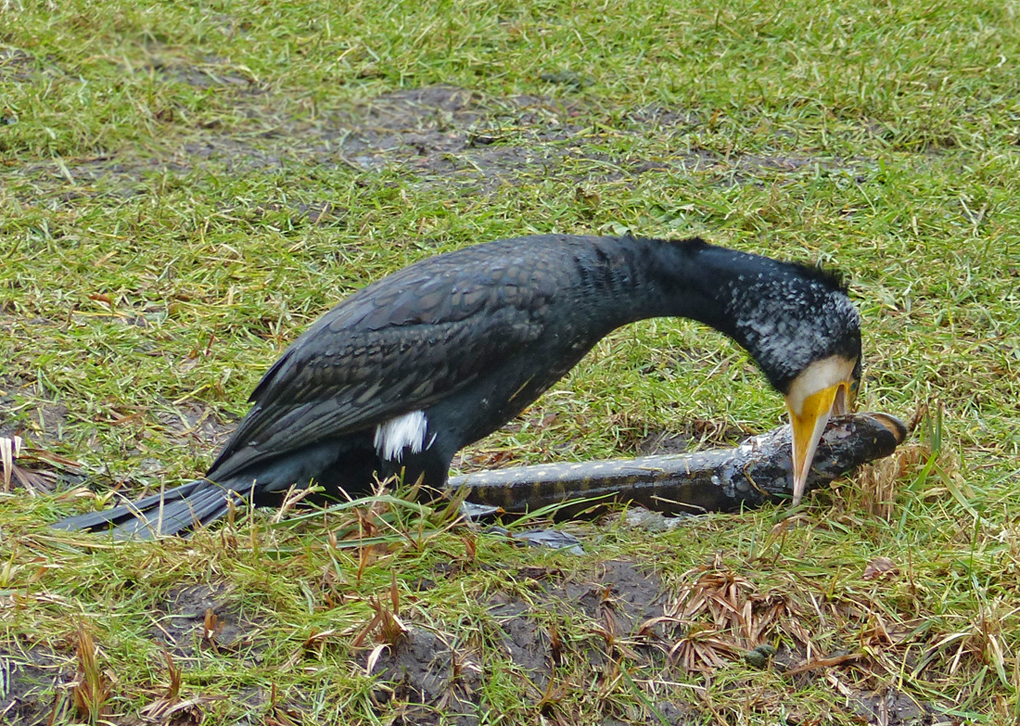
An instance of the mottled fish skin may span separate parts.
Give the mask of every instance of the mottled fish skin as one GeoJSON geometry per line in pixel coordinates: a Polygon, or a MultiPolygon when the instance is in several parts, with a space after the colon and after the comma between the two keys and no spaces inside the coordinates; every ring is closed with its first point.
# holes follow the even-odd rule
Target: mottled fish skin
{"type": "MultiPolygon", "coordinates": [[[[747,440],[736,448],[712,450],[685,455],[647,456],[633,459],[541,465],[480,472],[451,478],[451,488],[471,487],[468,502],[499,507],[508,512],[523,512],[575,499],[585,500],[557,511],[558,518],[573,517],[597,504],[590,500],[601,497],[611,501],[632,502],[665,513],[698,513],[712,511],[732,511],[778,501],[791,495],[790,426],[784,426],[747,440]]],[[[869,462],[891,455],[908,434],[903,423],[889,414],[861,413],[833,418],[819,444],[808,488],[819,488],[869,462]]]]}

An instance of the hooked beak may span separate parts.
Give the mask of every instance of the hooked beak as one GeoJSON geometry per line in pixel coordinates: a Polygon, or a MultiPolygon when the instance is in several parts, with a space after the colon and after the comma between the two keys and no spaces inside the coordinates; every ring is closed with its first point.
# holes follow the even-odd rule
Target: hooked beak
{"type": "Polygon", "coordinates": [[[854,404],[850,381],[842,381],[834,385],[820,390],[804,398],[800,406],[800,411],[795,411],[788,397],[787,406],[792,426],[793,440],[793,506],[799,505],[805,491],[807,479],[817,446],[830,416],[846,414],[854,404]]]}

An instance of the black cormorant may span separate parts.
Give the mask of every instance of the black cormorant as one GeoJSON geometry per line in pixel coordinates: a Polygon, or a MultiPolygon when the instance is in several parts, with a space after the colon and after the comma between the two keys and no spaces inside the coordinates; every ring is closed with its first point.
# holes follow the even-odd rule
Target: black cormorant
{"type": "Polygon", "coordinates": [[[320,318],[270,368],[249,398],[253,405],[203,479],[111,509],[72,517],[54,525],[66,529],[115,529],[118,536],[172,534],[224,516],[230,505],[265,502],[268,495],[313,482],[336,494],[357,495],[370,491],[375,479],[397,474],[435,488],[444,485],[453,454],[512,419],[564,375],[603,337],[618,327],[646,318],[676,316],[696,319],[726,334],[748,351],[774,388],[785,395],[794,433],[794,504],[801,498],[818,439],[830,414],[844,412],[851,403],[862,371],[859,316],[841,284],[831,275],[813,268],[713,246],[698,239],[671,241],[632,238],[546,235],[496,241],[425,259],[357,291],[320,318]]]}

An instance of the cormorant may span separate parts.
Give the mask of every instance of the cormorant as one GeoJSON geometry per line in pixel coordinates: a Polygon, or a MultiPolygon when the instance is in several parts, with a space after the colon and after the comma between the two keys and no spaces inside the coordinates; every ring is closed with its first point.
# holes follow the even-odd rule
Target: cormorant
{"type": "Polygon", "coordinates": [[[270,368],[249,398],[253,406],[202,479],[112,509],[71,517],[53,525],[65,529],[115,529],[118,536],[173,534],[224,516],[232,504],[266,501],[267,495],[313,482],[336,494],[366,494],[378,478],[397,474],[435,488],[445,484],[451,459],[459,449],[488,435],[523,410],[566,373],[606,334],[633,321],[662,316],[690,317],[722,332],[748,351],[773,387],[784,395],[793,426],[794,504],[801,499],[817,442],[830,414],[844,412],[852,403],[861,374],[860,317],[837,278],[814,268],[713,246],[697,238],[675,241],[619,237],[547,235],[498,240],[421,260],[354,293],[316,321],[270,368]]]}

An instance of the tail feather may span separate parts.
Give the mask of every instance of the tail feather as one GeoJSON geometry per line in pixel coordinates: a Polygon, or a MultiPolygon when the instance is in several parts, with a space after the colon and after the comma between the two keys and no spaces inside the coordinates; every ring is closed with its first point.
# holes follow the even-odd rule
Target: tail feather
{"type": "Polygon", "coordinates": [[[206,480],[198,480],[178,487],[109,509],[75,516],[57,522],[52,525],[56,529],[97,531],[111,530],[114,537],[120,539],[134,538],[143,539],[177,534],[222,517],[228,512],[231,502],[235,506],[243,505],[247,498],[247,492],[240,492],[225,488],[206,480]]]}

